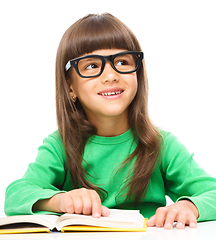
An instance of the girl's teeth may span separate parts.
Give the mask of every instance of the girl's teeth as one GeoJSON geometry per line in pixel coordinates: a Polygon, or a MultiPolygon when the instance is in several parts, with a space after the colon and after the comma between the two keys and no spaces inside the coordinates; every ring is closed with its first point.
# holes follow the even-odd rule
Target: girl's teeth
{"type": "Polygon", "coordinates": [[[116,95],[121,93],[121,91],[116,91],[118,92],[111,92],[105,93],[101,93],[102,96],[107,96],[116,95]]]}

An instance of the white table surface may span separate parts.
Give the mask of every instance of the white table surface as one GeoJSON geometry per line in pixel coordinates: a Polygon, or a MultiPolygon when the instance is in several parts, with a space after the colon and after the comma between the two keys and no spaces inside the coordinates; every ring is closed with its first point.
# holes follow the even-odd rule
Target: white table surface
{"type": "Polygon", "coordinates": [[[154,227],[152,228],[148,227],[146,232],[129,233],[123,232],[125,233],[98,233],[49,233],[41,234],[43,233],[33,234],[12,234],[0,235],[0,239],[11,240],[53,240],[70,240],[68,239],[75,240],[109,240],[150,240],[206,240],[204,239],[211,240],[216,240],[216,221],[211,221],[213,222],[208,222],[198,223],[197,228],[193,229],[187,227],[182,230],[180,230],[174,227],[172,230],[166,230],[163,228],[159,228],[154,227]]]}

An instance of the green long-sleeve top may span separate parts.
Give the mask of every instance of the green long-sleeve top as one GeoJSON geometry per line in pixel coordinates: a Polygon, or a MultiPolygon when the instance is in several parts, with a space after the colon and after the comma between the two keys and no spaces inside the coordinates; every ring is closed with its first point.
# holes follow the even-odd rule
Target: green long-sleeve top
{"type": "MultiPolygon", "coordinates": [[[[166,205],[166,194],[175,202],[183,199],[187,199],[193,202],[198,209],[199,213],[198,221],[212,220],[216,220],[216,179],[207,174],[193,159],[193,154],[189,154],[185,146],[180,143],[177,138],[170,133],[161,131],[164,142],[164,149],[151,177],[144,201],[139,203],[138,207],[143,215],[148,218],[155,214],[157,208],[166,205]]],[[[39,147],[38,154],[34,163],[30,163],[24,176],[20,179],[10,184],[6,190],[5,207],[5,215],[34,214],[40,214],[46,212],[33,212],[32,207],[38,200],[50,198],[57,193],[69,191],[73,189],[73,183],[67,167],[66,158],[63,143],[60,135],[58,130],[44,139],[43,145],[39,147]]],[[[123,187],[129,171],[135,159],[118,171],[122,163],[134,150],[137,144],[130,129],[128,131],[121,135],[113,137],[92,136],[87,142],[83,154],[83,166],[90,175],[90,180],[107,191],[108,197],[101,203],[109,208],[119,208],[134,209],[134,204],[130,201],[125,202],[125,197],[121,190],[123,187]]]]}

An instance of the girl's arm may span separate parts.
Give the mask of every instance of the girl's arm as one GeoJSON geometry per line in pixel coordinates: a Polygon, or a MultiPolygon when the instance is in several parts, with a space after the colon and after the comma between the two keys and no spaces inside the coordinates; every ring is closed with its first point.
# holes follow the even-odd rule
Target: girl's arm
{"type": "Polygon", "coordinates": [[[148,220],[148,226],[152,226],[155,225],[160,227],[164,226],[167,228],[171,228],[176,220],[178,228],[182,228],[186,225],[192,227],[196,226],[196,222],[199,221],[216,220],[216,179],[205,172],[193,159],[193,154],[189,154],[185,146],[180,143],[176,137],[169,133],[164,134],[164,146],[163,159],[161,165],[161,171],[163,176],[166,193],[174,202],[172,205],[164,207],[158,209],[153,217],[148,220]]]}
{"type": "Polygon", "coordinates": [[[43,145],[39,147],[38,154],[35,162],[30,164],[24,176],[18,180],[9,185],[6,191],[5,206],[5,211],[6,215],[14,215],[38,213],[42,214],[51,212],[60,213],[64,212],[71,213],[93,214],[94,217],[105,216],[109,216],[109,209],[101,205],[101,201],[99,195],[93,190],[82,189],[70,190],[73,189],[73,184],[69,173],[67,167],[63,144],[59,133],[56,132],[45,139],[43,145]]]}
{"type": "MultiPolygon", "coordinates": [[[[65,169],[65,156],[61,139],[60,135],[57,131],[48,137],[44,139],[43,144],[39,147],[38,152],[36,159],[34,163],[30,163],[26,172],[22,178],[13,182],[7,187],[5,195],[5,215],[12,215],[31,214],[35,213],[32,208],[35,203],[39,200],[48,199],[59,193],[67,192],[63,187],[65,182],[67,179],[65,169]]],[[[42,215],[45,212],[41,212],[42,215]]]]}

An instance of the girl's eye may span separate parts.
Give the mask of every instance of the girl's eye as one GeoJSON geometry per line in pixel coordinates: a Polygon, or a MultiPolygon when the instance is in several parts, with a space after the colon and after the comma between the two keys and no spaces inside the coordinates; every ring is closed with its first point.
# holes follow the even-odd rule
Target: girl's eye
{"type": "Polygon", "coordinates": [[[91,64],[87,66],[86,69],[90,69],[89,70],[93,69],[98,68],[98,65],[94,64],[91,64]]]}
{"type": "Polygon", "coordinates": [[[119,61],[115,64],[118,66],[124,65],[128,65],[128,62],[126,60],[123,60],[119,61]]]}

